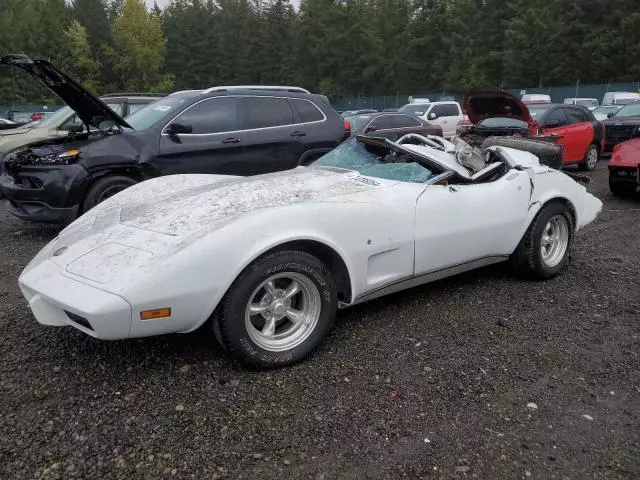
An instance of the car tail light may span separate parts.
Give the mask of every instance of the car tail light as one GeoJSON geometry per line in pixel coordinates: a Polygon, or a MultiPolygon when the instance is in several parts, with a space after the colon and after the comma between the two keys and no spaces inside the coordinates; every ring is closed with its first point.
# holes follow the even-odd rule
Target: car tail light
{"type": "Polygon", "coordinates": [[[349,137],[351,134],[351,127],[350,123],[348,119],[344,119],[344,137],[345,139],[349,137]]]}

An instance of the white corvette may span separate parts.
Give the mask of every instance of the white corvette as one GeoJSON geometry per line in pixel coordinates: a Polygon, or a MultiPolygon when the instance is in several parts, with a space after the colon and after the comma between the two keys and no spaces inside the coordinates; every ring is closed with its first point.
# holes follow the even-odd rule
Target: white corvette
{"type": "Polygon", "coordinates": [[[294,363],[308,354],[330,331],[338,308],[347,307],[372,298],[485,265],[510,260],[517,272],[540,278],[552,278],[566,265],[575,231],[596,219],[603,204],[567,175],[540,164],[534,154],[496,146],[481,154],[462,142],[455,145],[444,140],[407,135],[394,143],[383,138],[353,138],[307,167],[259,176],[179,175],[156,178],[136,185],[99,204],[64,230],[33,259],[19,278],[20,286],[37,321],[44,325],[71,326],[99,339],[120,339],[192,331],[206,324],[230,353],[249,364],[267,367],[294,363]]]}

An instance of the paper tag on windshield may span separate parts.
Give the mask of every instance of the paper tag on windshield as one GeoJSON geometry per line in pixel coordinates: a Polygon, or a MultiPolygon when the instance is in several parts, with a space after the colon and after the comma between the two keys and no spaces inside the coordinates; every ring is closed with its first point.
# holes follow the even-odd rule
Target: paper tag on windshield
{"type": "Polygon", "coordinates": [[[170,110],[171,108],[170,106],[164,105],[159,105],[154,107],[154,110],[159,111],[165,112],[170,110]]]}

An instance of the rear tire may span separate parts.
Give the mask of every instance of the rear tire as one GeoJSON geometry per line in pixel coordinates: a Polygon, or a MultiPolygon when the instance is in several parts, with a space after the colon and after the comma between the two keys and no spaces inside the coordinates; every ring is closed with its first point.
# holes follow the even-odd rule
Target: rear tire
{"type": "Polygon", "coordinates": [[[269,254],[257,260],[244,270],[229,289],[215,313],[220,340],[224,348],[241,362],[260,368],[275,368],[296,363],[311,353],[329,333],[333,325],[337,309],[337,292],[334,280],[326,265],[314,256],[302,251],[286,250],[269,254]]]}
{"type": "Polygon", "coordinates": [[[552,168],[559,169],[562,167],[562,155],[563,151],[561,146],[546,141],[517,137],[511,137],[505,136],[503,137],[488,137],[482,144],[482,151],[485,152],[488,147],[495,146],[501,146],[526,151],[537,156],[541,164],[547,165],[552,168]]]}
{"type": "Polygon", "coordinates": [[[596,144],[591,144],[588,149],[582,162],[579,163],[579,169],[586,171],[591,171],[595,169],[599,160],[600,154],[599,149],[596,144]]]}
{"type": "Polygon", "coordinates": [[[609,186],[612,193],[615,196],[623,198],[629,198],[633,197],[637,188],[636,184],[625,182],[620,182],[609,178],[609,186]]]}
{"type": "Polygon", "coordinates": [[[574,223],[569,208],[565,204],[558,202],[553,202],[545,205],[535,217],[510,259],[511,265],[516,275],[543,280],[555,277],[569,263],[574,231],[574,223]]]}
{"type": "Polygon", "coordinates": [[[82,213],[86,212],[108,198],[131,186],[137,184],[136,180],[126,176],[120,175],[110,175],[99,179],[92,184],[89,188],[82,204],[82,213]]]}

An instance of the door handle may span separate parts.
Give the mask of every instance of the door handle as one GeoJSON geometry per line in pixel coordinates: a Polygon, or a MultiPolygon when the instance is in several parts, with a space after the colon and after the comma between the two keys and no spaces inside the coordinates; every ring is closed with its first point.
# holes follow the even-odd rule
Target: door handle
{"type": "Polygon", "coordinates": [[[229,143],[239,143],[240,141],[240,139],[239,138],[231,137],[223,140],[222,143],[228,144],[229,143]]]}
{"type": "Polygon", "coordinates": [[[299,137],[306,136],[306,133],[304,132],[298,131],[294,131],[294,132],[290,134],[290,136],[295,137],[299,137]]]}
{"type": "Polygon", "coordinates": [[[452,192],[457,192],[459,191],[459,187],[455,185],[450,185],[449,187],[449,191],[452,192]]]}

